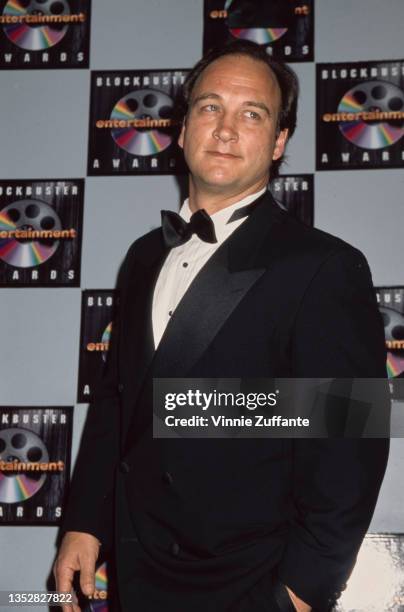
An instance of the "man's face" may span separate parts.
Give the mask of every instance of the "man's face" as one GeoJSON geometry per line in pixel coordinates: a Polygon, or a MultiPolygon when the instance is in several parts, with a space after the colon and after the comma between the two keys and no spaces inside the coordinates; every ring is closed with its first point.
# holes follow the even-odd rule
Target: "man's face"
{"type": "Polygon", "coordinates": [[[208,66],[199,77],[192,92],[189,110],[180,135],[179,144],[184,150],[185,157],[191,173],[191,181],[195,188],[208,192],[226,195],[233,195],[264,186],[268,181],[271,162],[281,157],[285,147],[287,136],[287,130],[283,130],[277,137],[276,129],[281,99],[280,91],[275,77],[270,69],[264,63],[246,56],[223,56],[208,66]]]}

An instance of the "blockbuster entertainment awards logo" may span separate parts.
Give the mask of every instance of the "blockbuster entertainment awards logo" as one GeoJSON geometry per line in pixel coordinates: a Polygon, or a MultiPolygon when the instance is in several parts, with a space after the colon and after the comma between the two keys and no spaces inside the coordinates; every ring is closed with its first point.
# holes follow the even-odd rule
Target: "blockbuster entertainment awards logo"
{"type": "Polygon", "coordinates": [[[184,173],[186,168],[182,152],[177,142],[182,120],[178,115],[178,98],[187,73],[185,70],[161,70],[147,71],[136,71],[92,72],[91,88],[88,167],[88,175],[153,174],[173,174],[184,173]]]}
{"type": "Polygon", "coordinates": [[[61,68],[88,68],[89,62],[90,11],[91,4],[90,0],[3,0],[0,4],[0,68],[6,69],[61,68]]]}
{"type": "Polygon", "coordinates": [[[20,180],[0,181],[0,286],[12,287],[25,286],[45,287],[56,286],[67,286],[76,287],[80,285],[80,271],[84,188],[84,179],[58,180],[20,180]]]}
{"type": "Polygon", "coordinates": [[[317,170],[396,168],[404,166],[404,61],[380,61],[336,64],[317,64],[317,170]]]}
{"type": "Polygon", "coordinates": [[[0,524],[59,524],[62,514],[67,484],[69,480],[73,407],[38,408],[34,407],[0,407],[0,524]]]}

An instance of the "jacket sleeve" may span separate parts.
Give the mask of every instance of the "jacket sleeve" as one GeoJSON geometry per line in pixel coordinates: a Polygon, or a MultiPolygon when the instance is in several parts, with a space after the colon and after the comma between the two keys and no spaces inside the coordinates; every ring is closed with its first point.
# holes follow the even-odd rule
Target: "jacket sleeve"
{"type": "Polygon", "coordinates": [[[117,285],[121,303],[114,323],[106,366],[101,381],[94,394],[94,399],[89,407],[72,480],[59,539],[68,531],[80,531],[92,534],[99,539],[106,551],[112,546],[113,522],[114,474],[116,465],[119,459],[120,419],[119,375],[118,359],[120,339],[123,333],[121,320],[119,314],[124,299],[129,265],[131,259],[129,251],[122,265],[117,285]]]}
{"type": "MultiPolygon", "coordinates": [[[[389,439],[328,438],[324,439],[301,439],[293,441],[293,499],[294,513],[288,542],[279,569],[279,578],[302,599],[321,612],[331,609],[340,595],[353,568],[357,554],[372,517],[387,463],[389,439]]],[[[320,267],[305,294],[296,317],[292,348],[295,377],[354,378],[386,378],[384,332],[375,297],[368,265],[362,254],[354,249],[346,248],[330,256],[320,267]]],[[[385,404],[379,409],[389,411],[385,404]]]]}

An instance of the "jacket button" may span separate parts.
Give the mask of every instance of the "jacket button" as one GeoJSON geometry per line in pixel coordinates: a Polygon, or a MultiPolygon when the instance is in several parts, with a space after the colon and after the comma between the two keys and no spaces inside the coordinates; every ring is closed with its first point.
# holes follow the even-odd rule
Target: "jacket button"
{"type": "Polygon", "coordinates": [[[118,392],[121,393],[122,393],[124,389],[124,385],[121,383],[119,383],[118,386],[118,392]]]}
{"type": "Polygon", "coordinates": [[[172,546],[171,547],[171,552],[173,556],[177,556],[179,554],[180,550],[180,548],[177,542],[173,542],[172,546]]]}
{"type": "Polygon", "coordinates": [[[119,465],[119,469],[122,474],[128,474],[130,471],[130,466],[127,462],[123,461],[121,461],[119,465]]]}
{"type": "Polygon", "coordinates": [[[162,477],[163,482],[167,485],[171,485],[173,483],[173,479],[172,475],[168,472],[165,472],[162,477]]]}

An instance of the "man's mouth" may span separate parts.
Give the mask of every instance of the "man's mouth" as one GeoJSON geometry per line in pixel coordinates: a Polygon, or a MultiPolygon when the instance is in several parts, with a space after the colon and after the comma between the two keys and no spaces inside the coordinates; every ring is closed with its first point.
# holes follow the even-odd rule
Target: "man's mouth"
{"type": "Polygon", "coordinates": [[[240,156],[229,153],[224,153],[217,151],[207,151],[208,154],[213,156],[216,157],[227,159],[235,159],[240,158],[240,156]]]}

